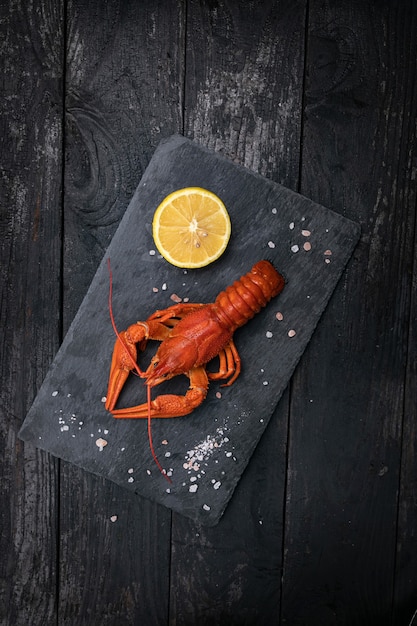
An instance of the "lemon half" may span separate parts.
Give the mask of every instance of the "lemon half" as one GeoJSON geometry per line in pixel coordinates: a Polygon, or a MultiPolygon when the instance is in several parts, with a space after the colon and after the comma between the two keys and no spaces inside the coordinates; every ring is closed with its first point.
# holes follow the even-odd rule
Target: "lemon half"
{"type": "Polygon", "coordinates": [[[153,220],[153,235],[156,246],[161,254],[169,263],[182,268],[201,268],[211,263],[220,257],[227,247],[231,232],[231,225],[230,218],[225,206],[218,196],[208,190],[197,187],[189,187],[175,191],[168,195],[156,209],[153,220]]]}

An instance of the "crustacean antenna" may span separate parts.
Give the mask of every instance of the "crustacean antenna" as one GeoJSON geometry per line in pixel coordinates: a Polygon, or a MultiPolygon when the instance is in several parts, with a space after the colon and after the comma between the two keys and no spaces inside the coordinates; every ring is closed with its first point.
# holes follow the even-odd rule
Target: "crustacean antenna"
{"type": "MultiPolygon", "coordinates": [[[[113,278],[110,260],[108,257],[107,262],[109,277],[109,290],[108,305],[110,318],[113,329],[118,340],[122,344],[126,351],[138,376],[144,379],[145,373],[140,368],[131,354],[123,339],[118,331],[114,318],[112,301],[113,291],[113,278]]],[[[171,484],[172,482],[165,470],[160,463],[155,452],[153,444],[151,426],[151,387],[148,383],[147,388],[147,405],[148,409],[147,428],[149,445],[153,459],[159,470],[166,480],[171,484]]]]}

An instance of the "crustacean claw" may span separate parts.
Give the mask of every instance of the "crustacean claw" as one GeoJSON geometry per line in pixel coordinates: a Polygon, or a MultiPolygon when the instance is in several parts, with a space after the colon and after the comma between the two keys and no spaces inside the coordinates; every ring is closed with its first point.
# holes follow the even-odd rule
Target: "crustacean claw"
{"type": "Polygon", "coordinates": [[[122,409],[116,409],[112,410],[112,415],[116,418],[168,418],[184,416],[190,413],[203,402],[207,394],[208,386],[208,377],[204,367],[198,367],[189,372],[190,384],[189,388],[184,396],[169,394],[160,395],[150,402],[150,406],[146,403],[131,407],[122,409]]]}
{"type": "Polygon", "coordinates": [[[155,358],[145,373],[137,366],[137,349],[141,352],[146,348],[148,339],[155,340],[162,342],[169,337],[172,330],[181,319],[187,314],[203,307],[205,305],[192,303],[184,303],[182,304],[174,305],[164,310],[154,312],[145,322],[139,321],[129,326],[127,330],[116,333],[117,337],[113,351],[105,406],[107,410],[114,414],[114,408],[130,372],[136,371],[141,378],[146,378],[153,386],[162,382],[164,378],[156,379],[154,375],[155,358]]]}
{"type": "Polygon", "coordinates": [[[141,322],[132,325],[125,331],[118,333],[118,337],[114,347],[112,358],[105,406],[107,410],[112,411],[131,371],[136,369],[140,375],[141,371],[136,364],[137,354],[136,344],[139,344],[139,349],[144,349],[149,333],[149,329],[148,324],[141,322]]]}

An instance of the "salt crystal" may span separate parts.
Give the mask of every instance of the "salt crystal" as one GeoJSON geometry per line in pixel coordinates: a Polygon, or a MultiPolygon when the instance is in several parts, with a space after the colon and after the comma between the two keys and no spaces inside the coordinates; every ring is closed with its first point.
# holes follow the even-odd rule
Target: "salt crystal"
{"type": "Polygon", "coordinates": [[[133,483],[134,482],[134,478],[133,477],[129,477],[128,480],[129,483],[133,483]]]}
{"type": "Polygon", "coordinates": [[[293,230],[295,225],[294,222],[291,222],[289,225],[289,229],[292,230],[293,230]]]}
{"type": "Polygon", "coordinates": [[[155,293],[156,293],[160,290],[156,287],[153,287],[152,291],[155,293]]]}
{"type": "Polygon", "coordinates": [[[272,208],[272,211],[271,211],[273,214],[277,214],[277,209],[276,208],[272,208]]]}
{"type": "Polygon", "coordinates": [[[105,439],[101,438],[98,438],[95,443],[96,443],[96,445],[99,449],[101,452],[106,445],[107,447],[107,443],[108,443],[105,439]]]}
{"type": "Polygon", "coordinates": [[[149,254],[150,256],[154,256],[156,253],[156,251],[152,249],[150,251],[149,249],[149,254]]]}
{"type": "Polygon", "coordinates": [[[176,294],[174,292],[170,297],[170,299],[176,303],[180,303],[182,300],[183,299],[176,294]]]}
{"type": "Polygon", "coordinates": [[[296,331],[292,329],[291,328],[288,332],[288,336],[292,338],[293,337],[296,335],[296,331]]]}
{"type": "Polygon", "coordinates": [[[198,485],[197,484],[193,484],[189,486],[189,492],[194,493],[197,491],[198,487],[198,485]]]}
{"type": "Polygon", "coordinates": [[[324,253],[325,256],[330,256],[332,255],[332,251],[329,249],[327,249],[324,253]]]}
{"type": "Polygon", "coordinates": [[[283,315],[282,312],[277,312],[276,315],[276,319],[280,321],[284,320],[283,319],[283,315]]]}
{"type": "Polygon", "coordinates": [[[299,251],[299,246],[296,244],[291,246],[291,250],[294,254],[295,253],[299,251]]]}
{"type": "Polygon", "coordinates": [[[217,490],[221,486],[221,482],[220,481],[216,481],[213,486],[213,488],[217,490]]]}
{"type": "Polygon", "coordinates": [[[326,264],[330,264],[331,260],[330,262],[330,259],[326,258],[325,261],[326,264]]]}
{"type": "Polygon", "coordinates": [[[165,439],[161,442],[163,446],[164,445],[167,445],[168,443],[169,442],[165,439]]]}
{"type": "Polygon", "coordinates": [[[222,396],[221,392],[217,391],[215,395],[216,395],[216,398],[220,399],[222,396]]]}
{"type": "Polygon", "coordinates": [[[305,242],[303,246],[304,250],[306,251],[310,251],[312,246],[310,242],[305,242]]]}
{"type": "Polygon", "coordinates": [[[134,469],[132,468],[130,468],[126,471],[130,474],[132,474],[134,471],[134,469]]]}
{"type": "Polygon", "coordinates": [[[272,249],[275,248],[275,243],[273,241],[269,241],[268,243],[268,247],[272,249]]]}
{"type": "Polygon", "coordinates": [[[311,235],[311,232],[308,230],[302,230],[301,233],[303,236],[307,237],[311,235]]]}
{"type": "Polygon", "coordinates": [[[113,522],[113,523],[117,521],[118,517],[117,515],[114,515],[110,517],[110,521],[113,522]]]}
{"type": "Polygon", "coordinates": [[[53,391],[51,395],[54,397],[56,397],[58,395],[58,391],[53,391]]]}
{"type": "Polygon", "coordinates": [[[164,283],[161,288],[163,289],[161,290],[166,290],[167,289],[167,285],[168,284],[164,283]]]}
{"type": "Polygon", "coordinates": [[[274,334],[270,331],[268,331],[267,330],[266,335],[267,338],[271,338],[273,335],[274,334]]]}
{"type": "Polygon", "coordinates": [[[209,505],[205,504],[204,504],[202,508],[206,511],[208,511],[212,508],[209,505]]]}
{"type": "Polygon", "coordinates": [[[63,425],[61,428],[62,433],[63,431],[67,431],[69,430],[69,426],[67,425],[63,425]]]}
{"type": "Polygon", "coordinates": [[[263,385],[266,386],[269,384],[268,381],[263,381],[263,385]]]}

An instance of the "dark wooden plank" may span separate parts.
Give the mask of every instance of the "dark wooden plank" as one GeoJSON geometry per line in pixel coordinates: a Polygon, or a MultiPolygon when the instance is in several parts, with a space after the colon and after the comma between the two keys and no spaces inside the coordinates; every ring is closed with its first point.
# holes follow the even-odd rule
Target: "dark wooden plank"
{"type": "Polygon", "coordinates": [[[405,356],[407,368],[404,391],[404,419],[402,443],[402,452],[396,568],[395,573],[395,602],[393,614],[393,624],[409,624],[411,617],[417,609],[417,583],[415,573],[417,553],[416,516],[417,436],[417,404],[416,400],[417,378],[417,230],[416,215],[416,188],[415,184],[417,149],[417,132],[415,122],[417,115],[416,68],[417,14],[415,3],[409,2],[399,8],[395,15],[397,38],[390,40],[390,48],[395,50],[395,63],[396,71],[393,80],[396,97],[390,110],[390,117],[395,116],[401,126],[401,137],[397,150],[397,191],[395,195],[396,202],[401,203],[410,214],[410,235],[406,242],[411,244],[411,234],[414,226],[414,255],[404,253],[403,276],[412,281],[412,286],[408,342],[408,350],[405,356]]]}
{"type": "Polygon", "coordinates": [[[56,586],[57,465],[50,456],[18,440],[17,432],[49,366],[59,341],[60,278],[62,95],[63,2],[2,3],[0,20],[2,92],[0,103],[2,148],[0,204],[1,243],[0,250],[1,321],[0,346],[2,376],[0,410],[0,520],[0,620],[3,625],[52,624],[56,618],[55,590],[56,586]]]}
{"type": "MultiPolygon", "coordinates": [[[[209,4],[191,1],[188,6],[185,104],[186,108],[185,127],[187,135],[267,177],[293,188],[297,186],[300,131],[300,109],[302,92],[305,2],[263,2],[261,6],[243,2],[217,2],[209,4]]],[[[208,530],[175,515],[173,527],[172,580],[170,622],[175,625],[224,623],[231,624],[272,624],[278,622],[281,567],[281,551],[285,466],[287,398],[285,394],[258,447],[219,525],[208,530]]]]}
{"type": "Polygon", "coordinates": [[[415,62],[415,28],[410,29],[411,3],[343,2],[312,1],[310,7],[307,68],[308,76],[303,143],[302,192],[361,222],[363,229],[361,242],[347,273],[305,355],[292,387],[290,446],[282,619],[284,623],[317,625],[336,624],[391,624],[396,540],[397,502],[410,300],[413,231],[415,224],[415,190],[411,190],[412,169],[411,162],[415,129],[407,123],[414,119],[407,82],[414,76],[415,65],[407,67],[403,54],[407,49],[415,62]]]}
{"type": "MultiPolygon", "coordinates": [[[[160,1],[126,2],[115,0],[99,4],[76,0],[68,3],[67,44],[67,111],[65,195],[64,320],[64,329],[68,328],[154,149],[160,138],[181,130],[182,65],[183,57],[183,7],[181,2],[160,1]]],[[[65,463],[61,476],[62,543],[60,549],[60,623],[65,624],[139,624],[164,624],[167,619],[171,513],[65,463]]]]}

